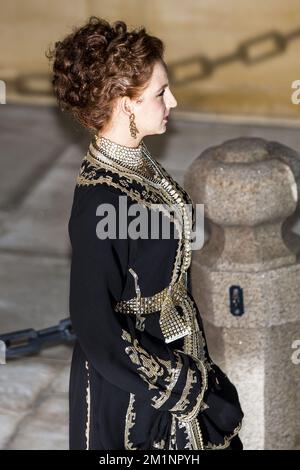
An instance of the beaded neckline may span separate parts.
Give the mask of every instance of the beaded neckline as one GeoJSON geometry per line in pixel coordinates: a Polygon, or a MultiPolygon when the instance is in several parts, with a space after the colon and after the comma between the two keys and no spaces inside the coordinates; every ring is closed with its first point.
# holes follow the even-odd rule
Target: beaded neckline
{"type": "Polygon", "coordinates": [[[171,177],[160,166],[152,156],[142,140],[140,144],[137,148],[126,147],[111,141],[107,138],[95,136],[95,138],[91,141],[86,158],[93,164],[99,165],[118,173],[131,176],[134,175],[135,180],[142,180],[142,184],[146,182],[150,183],[149,188],[155,188],[165,194],[168,203],[174,207],[180,222],[183,226],[183,248],[181,268],[179,263],[172,277],[172,284],[177,278],[177,276],[185,273],[190,265],[191,259],[190,234],[192,225],[192,220],[185,206],[185,202],[183,194],[180,189],[177,189],[171,177]]]}
{"type": "Polygon", "coordinates": [[[159,167],[151,155],[144,142],[142,140],[137,148],[133,148],[124,146],[111,141],[103,136],[99,137],[95,135],[95,137],[92,141],[89,147],[89,153],[96,161],[104,163],[122,171],[128,171],[133,173],[154,183],[158,183],[164,177],[159,167]]]}
{"type": "Polygon", "coordinates": [[[96,146],[99,151],[103,151],[109,157],[116,160],[121,159],[125,163],[135,164],[138,166],[143,159],[143,141],[141,141],[138,147],[128,147],[114,142],[107,138],[103,136],[95,136],[95,142],[96,146]]]}

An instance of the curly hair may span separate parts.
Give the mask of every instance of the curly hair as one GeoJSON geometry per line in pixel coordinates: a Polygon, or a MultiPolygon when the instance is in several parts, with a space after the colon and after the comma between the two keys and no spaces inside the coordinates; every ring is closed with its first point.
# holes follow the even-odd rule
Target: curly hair
{"type": "Polygon", "coordinates": [[[151,77],[154,65],[159,60],[167,70],[166,64],[163,59],[164,45],[160,39],[147,33],[144,26],[127,32],[127,24],[122,21],[115,21],[111,27],[108,21],[92,15],[86,24],[81,27],[74,28],[71,33],[62,40],[55,43],[53,48],[49,47],[45,54],[53,64],[53,76],[51,81],[59,106],[62,111],[68,110],[78,122],[92,132],[102,130],[111,120],[114,104],[117,98],[127,96],[133,99],[137,99],[146,87],[151,77]]]}

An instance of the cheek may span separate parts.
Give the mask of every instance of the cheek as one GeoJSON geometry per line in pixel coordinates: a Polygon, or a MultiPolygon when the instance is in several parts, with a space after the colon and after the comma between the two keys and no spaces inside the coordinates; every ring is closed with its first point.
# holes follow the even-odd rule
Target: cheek
{"type": "Polygon", "coordinates": [[[145,106],[141,110],[140,116],[144,126],[147,128],[152,128],[153,124],[163,119],[166,109],[165,105],[164,100],[160,98],[160,99],[156,98],[156,100],[150,102],[145,106]]]}
{"type": "Polygon", "coordinates": [[[165,113],[165,104],[163,99],[161,98],[160,98],[153,104],[152,109],[153,113],[157,115],[159,114],[164,115],[165,113]]]}
{"type": "Polygon", "coordinates": [[[154,97],[151,101],[150,99],[146,107],[148,110],[153,112],[158,111],[164,108],[164,104],[165,105],[163,97],[154,97]]]}

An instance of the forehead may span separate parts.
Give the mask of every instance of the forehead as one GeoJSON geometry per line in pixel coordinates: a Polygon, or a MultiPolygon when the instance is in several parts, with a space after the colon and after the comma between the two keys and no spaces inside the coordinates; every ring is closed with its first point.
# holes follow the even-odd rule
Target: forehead
{"type": "Polygon", "coordinates": [[[157,89],[163,85],[168,82],[168,76],[164,66],[159,62],[157,62],[154,66],[150,82],[149,83],[149,87],[157,89]]]}

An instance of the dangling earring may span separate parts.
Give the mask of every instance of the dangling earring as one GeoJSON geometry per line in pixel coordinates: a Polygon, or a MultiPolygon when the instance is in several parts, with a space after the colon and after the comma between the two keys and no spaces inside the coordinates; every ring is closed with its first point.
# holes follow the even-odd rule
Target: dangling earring
{"type": "Polygon", "coordinates": [[[130,116],[130,122],[129,126],[131,135],[133,138],[136,138],[136,134],[139,133],[139,132],[136,126],[135,121],[134,122],[135,117],[134,113],[131,113],[130,116]]]}

